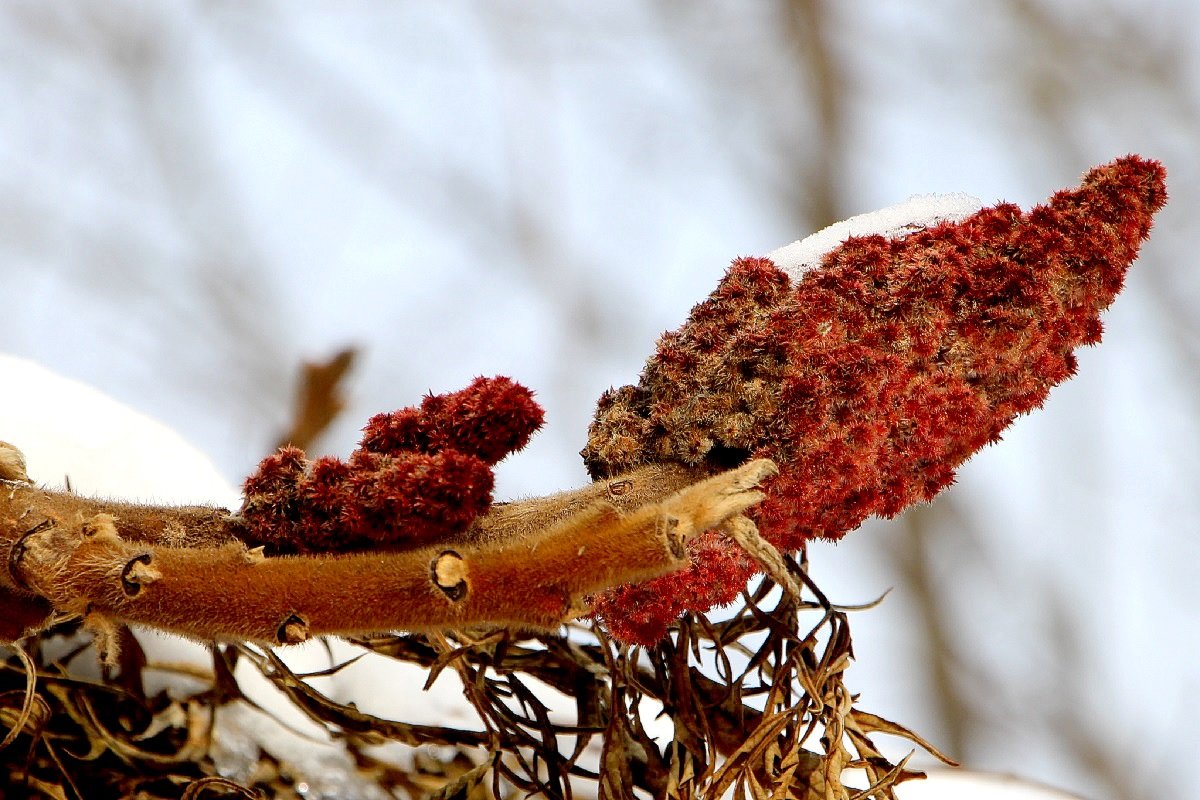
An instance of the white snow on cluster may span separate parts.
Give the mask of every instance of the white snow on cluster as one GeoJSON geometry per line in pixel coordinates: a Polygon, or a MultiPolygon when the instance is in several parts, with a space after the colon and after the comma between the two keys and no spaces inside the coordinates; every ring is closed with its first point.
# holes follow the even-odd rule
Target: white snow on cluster
{"type": "Polygon", "coordinates": [[[876,235],[897,239],[941,223],[961,221],[982,208],[983,204],[979,199],[964,193],[914,195],[904,202],[875,211],[855,216],[827,227],[805,238],[774,250],[766,255],[794,281],[799,280],[807,271],[817,267],[825,255],[835,249],[850,237],[876,235]]]}

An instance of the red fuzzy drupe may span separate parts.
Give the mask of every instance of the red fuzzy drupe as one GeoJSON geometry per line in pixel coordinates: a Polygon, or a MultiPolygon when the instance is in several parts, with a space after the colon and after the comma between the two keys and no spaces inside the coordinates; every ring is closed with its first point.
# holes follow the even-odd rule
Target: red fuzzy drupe
{"type": "Polygon", "coordinates": [[[489,465],[495,465],[507,455],[523,448],[544,420],[544,412],[536,402],[531,391],[508,378],[502,377],[488,378],[478,377],[464,390],[448,394],[427,396],[418,407],[374,416],[365,428],[361,444],[362,449],[376,453],[418,452],[435,453],[445,450],[454,450],[475,456],[489,465]]]}
{"type": "Polygon", "coordinates": [[[459,535],[492,504],[493,466],[510,453],[523,447],[543,421],[543,412],[528,389],[504,377],[475,379],[467,388],[451,394],[427,396],[419,407],[374,416],[365,428],[362,442],[347,461],[325,456],[310,464],[298,448],[288,447],[263,460],[245,484],[245,499],[241,514],[246,527],[245,541],[269,546],[272,552],[346,552],[378,546],[414,547],[459,535]]]}

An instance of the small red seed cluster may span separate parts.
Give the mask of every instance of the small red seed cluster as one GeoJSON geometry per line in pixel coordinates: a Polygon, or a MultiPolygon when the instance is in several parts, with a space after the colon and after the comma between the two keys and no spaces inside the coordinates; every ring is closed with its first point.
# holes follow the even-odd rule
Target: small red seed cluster
{"type": "MultiPolygon", "coordinates": [[[[1130,156],[1090,171],[1078,189],[1062,191],[1027,213],[1008,203],[985,209],[956,224],[944,224],[895,240],[871,236],[848,239],[795,285],[769,259],[737,259],[712,296],[694,308],[685,326],[662,337],[638,384],[610,391],[601,399],[583,456],[594,477],[607,477],[650,462],[676,462],[715,469],[733,466],[751,456],[773,458],[782,470],[755,516],[765,536],[783,551],[795,550],[812,538],[838,539],[873,513],[890,517],[915,502],[929,499],[953,480],[955,468],[1020,415],[1041,405],[1051,387],[1074,374],[1073,347],[1098,342],[1102,329],[1098,314],[1111,303],[1151,226],[1152,215],[1166,202],[1165,172],[1159,163],[1130,156]]],[[[702,611],[734,600],[756,569],[735,544],[712,532],[694,542],[692,567],[636,586],[619,587],[596,599],[595,606],[616,637],[649,645],[685,610],[702,611]]]]}
{"type": "Polygon", "coordinates": [[[384,546],[410,548],[460,535],[492,503],[493,466],[510,453],[522,448],[543,422],[543,412],[528,389],[504,377],[480,378],[458,393],[426,396],[421,405],[375,416],[367,423],[361,443],[347,461],[325,456],[309,463],[302,450],[288,446],[262,461],[244,485],[245,500],[241,511],[248,543],[266,545],[274,552],[345,552],[384,546]]]}

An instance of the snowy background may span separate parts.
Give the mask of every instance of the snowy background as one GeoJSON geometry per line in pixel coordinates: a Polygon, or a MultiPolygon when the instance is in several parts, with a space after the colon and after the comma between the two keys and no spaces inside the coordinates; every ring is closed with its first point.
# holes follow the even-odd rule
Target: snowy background
{"type": "MultiPolygon", "coordinates": [[[[658,333],[678,325],[735,256],[762,254],[839,219],[920,193],[957,191],[1029,205],[1076,181],[1084,169],[1130,151],[1164,160],[1173,197],[1107,321],[1105,344],[1082,353],[1080,375],[961,471],[959,484],[933,505],[811,550],[814,576],[838,602],[861,602],[895,586],[884,607],[853,620],[858,664],[849,675],[868,709],[913,726],[972,766],[1019,773],[1102,800],[1186,796],[1189,776],[1177,767],[1200,753],[1200,631],[1198,455],[1200,451],[1200,284],[1192,267],[1200,112],[1200,11],[1190,2],[988,0],[980,3],[773,2],[439,3],[118,2],[4,2],[0,12],[0,351],[34,359],[155,416],[212,456],[230,483],[247,473],[288,423],[299,362],[360,346],[348,408],[317,450],[347,453],[366,417],[488,374],[508,374],[537,390],[549,422],[528,450],[501,467],[500,496],[549,492],[586,480],[577,452],[600,391],[634,380],[658,333]]],[[[0,438],[20,443],[20,419],[0,419],[0,438]]]]}

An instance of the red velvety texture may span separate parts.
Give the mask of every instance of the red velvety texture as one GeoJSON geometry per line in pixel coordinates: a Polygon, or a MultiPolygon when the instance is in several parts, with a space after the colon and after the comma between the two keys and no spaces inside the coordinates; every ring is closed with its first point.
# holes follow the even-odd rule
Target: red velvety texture
{"type": "Polygon", "coordinates": [[[381,546],[411,548],[460,534],[492,504],[493,465],[511,452],[523,447],[542,422],[543,412],[529,390],[505,377],[475,379],[468,387],[455,393],[427,396],[419,407],[374,416],[365,428],[362,442],[347,461],[327,456],[310,463],[298,448],[286,447],[261,462],[256,472],[247,479],[242,514],[248,543],[269,545],[273,552],[345,552],[381,546]]]}
{"type": "Polygon", "coordinates": [[[445,450],[454,450],[474,456],[492,466],[510,453],[522,449],[544,421],[544,411],[534,400],[531,391],[508,378],[502,377],[490,378],[478,377],[466,388],[455,393],[427,396],[418,407],[374,416],[365,427],[361,448],[374,453],[393,454],[403,451],[435,453],[445,450]]]}
{"type": "MultiPolygon", "coordinates": [[[[782,470],[754,515],[764,535],[782,550],[795,550],[812,538],[838,539],[872,514],[892,516],[914,502],[930,499],[953,480],[956,467],[1000,433],[1017,415],[1041,406],[1050,388],[1075,372],[1074,347],[1098,342],[1102,328],[1097,314],[1111,303],[1151,226],[1152,215],[1166,202],[1165,172],[1159,163],[1131,155],[1090,171],[1078,189],[1065,190],[1027,213],[1008,203],[985,209],[961,222],[937,226],[896,240],[875,236],[850,238],[795,285],[768,259],[737,259],[712,296],[694,308],[686,325],[662,338],[638,385],[611,391],[601,400],[583,456],[595,477],[615,474],[646,462],[675,461],[721,469],[757,455],[774,458],[782,470]]],[[[730,540],[712,535],[689,569],[640,585],[617,588],[595,599],[595,608],[617,638],[643,644],[656,642],[683,610],[702,611],[733,598],[753,572],[730,540]]]]}

